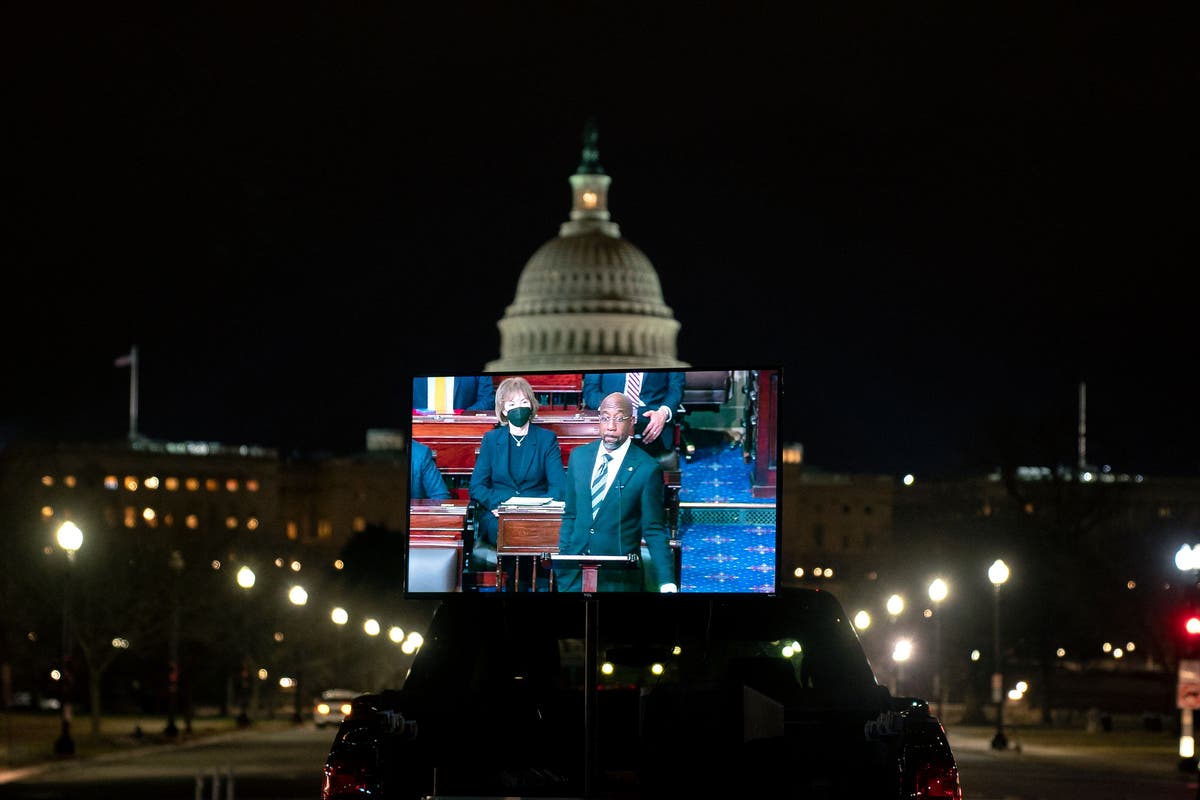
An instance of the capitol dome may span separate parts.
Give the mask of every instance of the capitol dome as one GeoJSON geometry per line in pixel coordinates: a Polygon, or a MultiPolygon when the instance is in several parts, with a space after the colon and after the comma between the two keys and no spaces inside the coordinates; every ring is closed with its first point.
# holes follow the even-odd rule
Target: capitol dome
{"type": "Polygon", "coordinates": [[[487,372],[595,368],[664,368],[689,366],[676,358],[676,340],[680,325],[665,302],[656,270],[646,255],[621,235],[607,208],[607,194],[611,179],[599,164],[594,126],[585,131],[583,155],[579,169],[569,178],[574,202],[569,220],[561,225],[559,235],[543,244],[528,260],[518,280],[515,297],[498,324],[501,336],[500,358],[485,365],[487,372]]]}

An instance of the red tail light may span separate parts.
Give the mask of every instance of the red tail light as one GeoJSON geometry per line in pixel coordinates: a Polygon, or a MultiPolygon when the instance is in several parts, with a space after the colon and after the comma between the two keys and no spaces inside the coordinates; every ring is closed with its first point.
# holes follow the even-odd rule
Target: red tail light
{"type": "Polygon", "coordinates": [[[962,800],[962,792],[956,765],[930,762],[918,766],[915,772],[915,789],[914,796],[920,798],[946,798],[950,800],[962,800]]]}
{"type": "Polygon", "coordinates": [[[336,800],[340,798],[359,798],[369,795],[371,788],[366,764],[358,759],[348,757],[343,754],[331,754],[324,765],[324,778],[322,788],[322,800],[336,800]]]}

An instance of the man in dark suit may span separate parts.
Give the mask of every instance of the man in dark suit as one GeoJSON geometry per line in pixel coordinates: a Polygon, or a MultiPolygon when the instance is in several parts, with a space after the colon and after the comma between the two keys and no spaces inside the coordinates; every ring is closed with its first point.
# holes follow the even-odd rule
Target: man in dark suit
{"type": "Polygon", "coordinates": [[[421,442],[413,440],[410,444],[410,499],[433,499],[442,500],[449,499],[450,495],[446,482],[436,464],[432,449],[421,442]]]}
{"type": "MultiPolygon", "coordinates": [[[[647,583],[663,592],[678,591],[664,509],[664,485],[662,468],[658,461],[630,444],[634,427],[632,403],[624,393],[613,392],[599,403],[599,440],[572,449],[567,466],[567,489],[557,552],[570,555],[640,555],[644,539],[650,562],[639,560],[637,568],[606,564],[597,571],[597,591],[642,591],[647,583]],[[643,576],[643,570],[653,570],[653,575],[643,576]]],[[[554,567],[558,591],[582,591],[581,567],[559,562],[554,567]]]]}
{"type": "Polygon", "coordinates": [[[481,376],[463,376],[428,378],[413,378],[413,408],[416,413],[435,413],[450,414],[466,411],[495,413],[495,389],[492,377],[488,375],[481,376]],[[432,384],[436,381],[452,381],[452,387],[439,393],[432,384]],[[447,404],[447,399],[451,394],[453,399],[447,404]]]}
{"type": "Polygon", "coordinates": [[[685,384],[685,373],[680,371],[651,371],[634,373],[584,373],[582,384],[583,403],[590,408],[598,408],[603,399],[610,393],[625,393],[634,405],[634,440],[649,454],[663,461],[673,460],[675,444],[675,414],[681,405],[685,384]]]}

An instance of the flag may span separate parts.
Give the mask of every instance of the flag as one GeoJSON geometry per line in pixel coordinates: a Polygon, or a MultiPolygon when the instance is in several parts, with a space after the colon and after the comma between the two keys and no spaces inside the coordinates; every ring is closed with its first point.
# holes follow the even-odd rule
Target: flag
{"type": "Polygon", "coordinates": [[[133,362],[133,353],[131,352],[115,358],[114,365],[116,367],[122,367],[131,366],[133,362]]]}

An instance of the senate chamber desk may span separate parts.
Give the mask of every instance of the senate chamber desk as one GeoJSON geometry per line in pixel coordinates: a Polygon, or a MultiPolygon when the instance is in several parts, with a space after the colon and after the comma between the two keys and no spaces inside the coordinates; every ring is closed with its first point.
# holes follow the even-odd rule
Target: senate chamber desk
{"type": "Polygon", "coordinates": [[[468,501],[455,499],[446,500],[414,499],[410,501],[408,549],[433,548],[451,549],[455,551],[457,568],[455,591],[461,591],[464,565],[464,542],[467,531],[467,521],[468,501]]]}
{"type": "MultiPolygon", "coordinates": [[[[412,420],[412,438],[429,446],[434,452],[437,465],[445,476],[469,476],[473,470],[483,435],[498,426],[498,418],[493,414],[462,414],[458,415],[413,415],[412,420]]],[[[565,468],[571,450],[576,446],[595,440],[599,435],[598,415],[591,412],[540,411],[533,424],[553,431],[558,438],[565,468]]]]}

